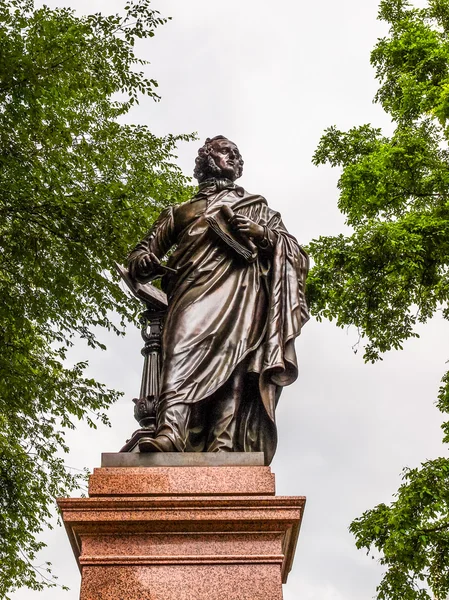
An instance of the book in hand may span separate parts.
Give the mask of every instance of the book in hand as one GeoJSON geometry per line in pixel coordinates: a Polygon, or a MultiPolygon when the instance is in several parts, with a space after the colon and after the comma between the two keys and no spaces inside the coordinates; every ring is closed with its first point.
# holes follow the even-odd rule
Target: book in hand
{"type": "Polygon", "coordinates": [[[229,206],[223,205],[215,214],[207,216],[206,219],[211,229],[231,248],[241,256],[248,262],[254,262],[257,256],[257,246],[245,235],[240,233],[231,227],[230,222],[235,213],[229,206]]]}
{"type": "Polygon", "coordinates": [[[134,295],[145,303],[150,309],[157,311],[166,311],[168,304],[166,294],[151,284],[150,283],[142,284],[131,277],[128,269],[117,263],[115,263],[116,269],[128,287],[134,295]]]}

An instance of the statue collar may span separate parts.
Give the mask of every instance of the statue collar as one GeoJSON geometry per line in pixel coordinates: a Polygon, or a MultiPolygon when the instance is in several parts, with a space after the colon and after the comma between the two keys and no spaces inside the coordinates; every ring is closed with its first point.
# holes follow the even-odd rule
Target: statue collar
{"type": "Polygon", "coordinates": [[[198,193],[192,198],[192,202],[209,196],[216,193],[226,190],[235,190],[237,194],[242,198],[244,194],[244,189],[228,179],[223,178],[219,179],[215,178],[209,178],[200,183],[198,193]]]}

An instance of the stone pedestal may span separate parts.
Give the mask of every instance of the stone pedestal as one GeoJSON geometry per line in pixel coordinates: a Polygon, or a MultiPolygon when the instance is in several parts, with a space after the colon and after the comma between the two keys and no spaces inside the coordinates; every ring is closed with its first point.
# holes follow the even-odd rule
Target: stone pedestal
{"type": "MultiPolygon", "coordinates": [[[[263,466],[263,457],[253,456],[253,465],[248,465],[248,455],[242,455],[241,465],[237,454],[217,455],[173,455],[176,466],[168,466],[170,455],[146,458],[117,456],[118,467],[110,466],[95,469],[89,484],[89,498],[60,499],[58,503],[82,576],[80,600],[282,600],[282,587],[291,568],[305,502],[304,497],[276,497],[274,477],[269,467],[263,466]],[[159,466],[138,466],[149,462],[159,462],[159,466]]],[[[114,464],[114,459],[107,454],[102,464],[114,464]]]]}

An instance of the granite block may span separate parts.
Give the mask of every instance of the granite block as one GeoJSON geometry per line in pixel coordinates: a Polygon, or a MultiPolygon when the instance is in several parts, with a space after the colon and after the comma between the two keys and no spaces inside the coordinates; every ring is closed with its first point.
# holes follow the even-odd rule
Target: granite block
{"type": "Polygon", "coordinates": [[[275,495],[275,481],[270,467],[220,467],[103,467],[95,470],[89,481],[89,497],[104,496],[146,496],[177,495],[275,495]]]}
{"type": "Polygon", "coordinates": [[[286,581],[291,568],[305,504],[305,497],[275,497],[274,478],[268,466],[229,466],[209,467],[116,467],[96,469],[91,478],[89,498],[65,498],[58,501],[66,529],[82,575],[81,600],[282,600],[282,583],[286,581]]]}
{"type": "Polygon", "coordinates": [[[86,567],[83,572],[80,600],[282,600],[282,589],[279,566],[275,565],[260,564],[236,565],[170,565],[154,567],[138,566],[129,567],[119,566],[111,566],[106,569],[99,567],[86,567]]]}
{"type": "Polygon", "coordinates": [[[80,561],[83,565],[106,561],[118,564],[126,564],[130,561],[144,561],[148,564],[166,562],[171,563],[176,562],[207,563],[212,561],[219,562],[227,560],[241,561],[250,556],[275,557],[278,562],[282,562],[282,544],[285,536],[280,532],[222,532],[218,533],[195,531],[197,532],[147,533],[139,533],[132,535],[102,535],[97,533],[85,534],[80,535],[83,555],[80,561]]]}

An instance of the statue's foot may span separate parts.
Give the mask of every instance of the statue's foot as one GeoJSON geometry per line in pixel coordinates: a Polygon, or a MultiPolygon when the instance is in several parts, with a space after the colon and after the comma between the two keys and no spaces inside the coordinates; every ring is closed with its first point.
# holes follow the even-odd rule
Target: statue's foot
{"type": "Polygon", "coordinates": [[[177,452],[178,450],[168,436],[160,435],[155,438],[146,437],[139,439],[139,450],[144,453],[151,452],[177,452]]]}

